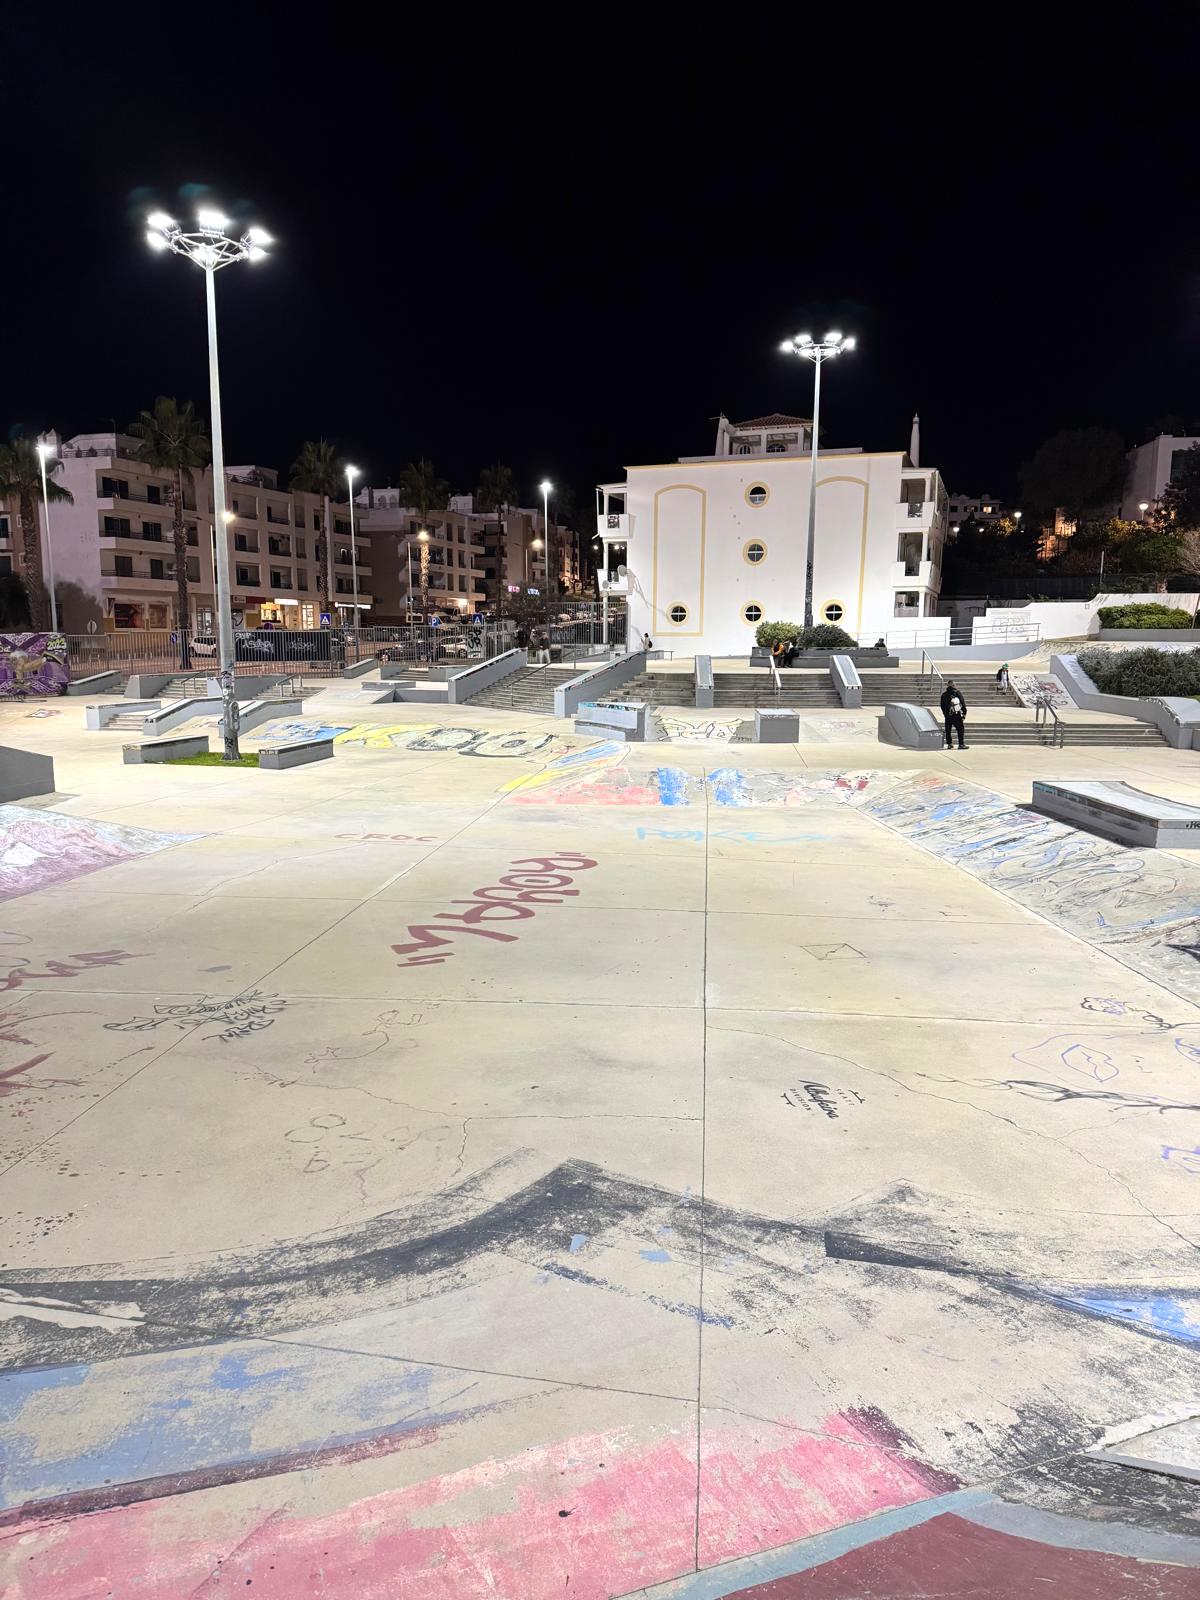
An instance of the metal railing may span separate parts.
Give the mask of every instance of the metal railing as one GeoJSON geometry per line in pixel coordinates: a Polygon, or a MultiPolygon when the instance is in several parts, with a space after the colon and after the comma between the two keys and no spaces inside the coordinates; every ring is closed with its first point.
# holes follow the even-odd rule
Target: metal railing
{"type": "Polygon", "coordinates": [[[775,699],[779,700],[781,696],[782,682],[778,667],[773,656],[768,656],[768,666],[770,670],[773,682],[775,699]]]}
{"type": "Polygon", "coordinates": [[[1035,725],[1040,726],[1044,723],[1050,736],[1048,741],[1052,746],[1063,747],[1065,740],[1065,727],[1048,697],[1039,694],[1034,704],[1035,725]]]}
{"type": "Polygon", "coordinates": [[[945,676],[923,648],[922,653],[920,675],[923,679],[927,674],[930,678],[931,690],[936,689],[938,684],[944,685],[946,681],[945,676]]]}

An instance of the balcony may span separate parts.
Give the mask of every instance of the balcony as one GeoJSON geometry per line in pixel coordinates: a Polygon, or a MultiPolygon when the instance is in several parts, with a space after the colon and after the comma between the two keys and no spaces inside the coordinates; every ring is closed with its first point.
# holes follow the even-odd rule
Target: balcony
{"type": "Polygon", "coordinates": [[[931,560],[914,560],[910,558],[892,563],[890,581],[892,588],[936,588],[940,580],[940,569],[937,563],[931,560]]]}
{"type": "Polygon", "coordinates": [[[895,525],[899,530],[924,531],[933,525],[936,508],[936,503],[929,499],[896,502],[895,511],[895,525]]]}
{"type": "Polygon", "coordinates": [[[631,517],[625,513],[602,513],[597,515],[597,537],[612,542],[624,543],[628,540],[631,523],[631,517]]]}
{"type": "Polygon", "coordinates": [[[292,557],[291,540],[268,536],[268,553],[275,556],[292,557]]]}
{"type": "Polygon", "coordinates": [[[599,590],[602,595],[615,596],[624,596],[630,594],[630,580],[628,574],[619,577],[616,572],[605,573],[600,571],[597,576],[599,590]]]}

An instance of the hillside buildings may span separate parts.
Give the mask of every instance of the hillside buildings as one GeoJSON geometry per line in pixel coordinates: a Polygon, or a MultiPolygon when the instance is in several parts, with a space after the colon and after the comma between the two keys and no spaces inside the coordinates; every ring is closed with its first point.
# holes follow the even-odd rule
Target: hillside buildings
{"type": "MultiPolygon", "coordinates": [[[[714,452],[667,463],[627,467],[624,481],[598,486],[598,534],[606,550],[605,569],[625,567],[624,575],[609,579],[609,593],[628,593],[630,636],[649,632],[656,645],[684,654],[746,655],[760,620],[803,621],[811,438],[810,419],[775,413],[737,424],[719,417],[714,452]],[[619,563],[610,553],[625,546],[619,563]]],[[[877,636],[919,636],[921,619],[936,616],[949,503],[937,469],[914,466],[907,450],[872,452],[845,447],[820,450],[817,473],[817,517],[814,574],[814,620],[833,623],[872,644],[877,636]]]]}

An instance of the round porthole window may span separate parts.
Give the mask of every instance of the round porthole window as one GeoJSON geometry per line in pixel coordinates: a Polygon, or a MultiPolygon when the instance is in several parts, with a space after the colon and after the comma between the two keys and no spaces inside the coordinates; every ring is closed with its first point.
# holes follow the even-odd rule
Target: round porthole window
{"type": "Polygon", "coordinates": [[[742,609],[742,619],[749,624],[757,624],[762,620],[764,613],[762,606],[755,602],[749,602],[742,609]]]}
{"type": "Polygon", "coordinates": [[[834,601],[825,604],[822,609],[822,616],[827,623],[834,624],[840,623],[844,615],[844,608],[841,603],[834,601]]]}
{"type": "Polygon", "coordinates": [[[769,489],[761,483],[754,483],[748,487],[745,493],[745,497],[748,504],[757,507],[766,503],[769,498],[769,489]]]}
{"type": "Polygon", "coordinates": [[[676,603],[669,608],[668,613],[669,620],[673,623],[677,624],[681,624],[687,620],[688,616],[688,610],[686,606],[680,603],[676,603]]]}
{"type": "Polygon", "coordinates": [[[757,540],[752,540],[745,545],[743,551],[744,558],[749,564],[756,565],[763,561],[767,552],[765,544],[757,540]]]}

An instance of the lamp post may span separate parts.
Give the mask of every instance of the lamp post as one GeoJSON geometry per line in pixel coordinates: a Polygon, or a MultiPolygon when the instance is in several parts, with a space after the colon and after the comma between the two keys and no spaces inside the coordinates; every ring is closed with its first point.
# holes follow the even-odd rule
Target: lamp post
{"type": "Polygon", "coordinates": [[[358,468],[348,464],[345,469],[348,487],[349,514],[350,520],[350,541],[352,572],[352,591],[354,615],[353,620],[356,643],[356,661],[358,658],[357,641],[360,621],[359,612],[359,596],[356,551],[356,540],[354,518],[354,495],[353,482],[358,473],[358,468]]]}
{"type": "Polygon", "coordinates": [[[47,457],[53,453],[53,446],[43,441],[38,441],[35,447],[39,458],[43,498],[43,513],[45,522],[47,570],[52,632],[58,633],[58,620],[55,587],[46,465],[47,457]]]}
{"type": "MultiPolygon", "coordinates": [[[[548,502],[549,496],[553,489],[553,484],[547,479],[543,479],[539,485],[543,500],[543,526],[547,549],[549,552],[550,545],[548,511],[548,502]]],[[[549,555],[547,561],[547,580],[550,576],[549,555]]]]}
{"type": "Polygon", "coordinates": [[[1139,503],[1139,510],[1143,521],[1145,520],[1146,514],[1149,508],[1149,502],[1143,501],[1139,503]]]}
{"type": "Polygon", "coordinates": [[[425,627],[429,627],[428,600],[431,556],[429,546],[430,534],[427,529],[419,529],[418,534],[422,621],[425,627]]]}
{"type": "Polygon", "coordinates": [[[838,331],[828,333],[818,344],[806,332],[782,343],[780,349],[812,362],[814,367],[814,392],[811,446],[811,476],[807,528],[804,627],[813,626],[813,595],[820,390],[821,367],[828,360],[855,347],[856,341],[853,337],[845,338],[838,331]]]}
{"type": "Polygon", "coordinates": [[[205,277],[210,387],[214,527],[218,533],[216,553],[216,598],[220,677],[223,705],[224,760],[239,760],[238,734],[239,714],[234,688],[235,658],[231,607],[223,448],[221,425],[215,291],[215,273],[237,261],[263,259],[270,236],[255,226],[236,239],[227,236],[228,220],[214,209],[199,210],[196,231],[186,233],[178,222],[163,212],[152,213],[147,220],[146,242],[155,250],[170,250],[189,259],[203,270],[205,277]]]}

